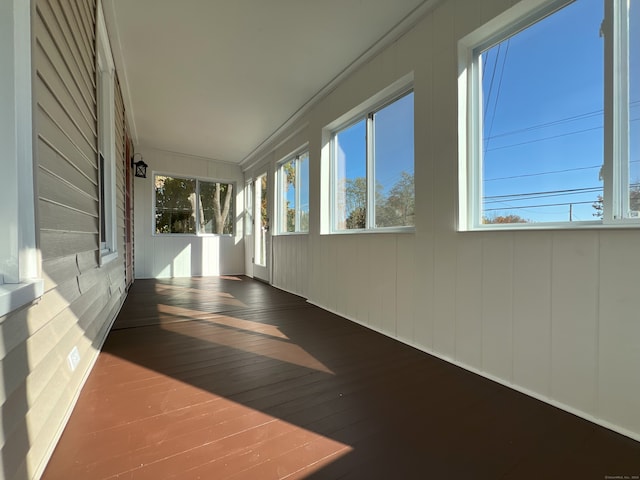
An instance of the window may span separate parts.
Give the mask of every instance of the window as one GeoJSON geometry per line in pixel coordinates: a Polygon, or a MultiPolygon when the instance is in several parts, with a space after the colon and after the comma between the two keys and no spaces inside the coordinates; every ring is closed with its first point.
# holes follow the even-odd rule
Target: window
{"type": "Polygon", "coordinates": [[[159,175],[154,175],[155,195],[155,234],[233,234],[233,225],[234,213],[233,194],[234,188],[232,183],[202,180],[191,178],[182,178],[159,175]]]}
{"type": "Polygon", "coordinates": [[[279,213],[278,217],[279,229],[280,233],[308,232],[309,228],[309,156],[308,152],[304,152],[293,157],[287,160],[280,165],[278,169],[278,189],[279,193],[278,202],[279,213]]]}
{"type": "Polygon", "coordinates": [[[0,91],[0,167],[3,182],[0,191],[0,221],[2,225],[0,232],[0,317],[11,311],[29,303],[43,294],[43,282],[39,278],[39,257],[35,239],[35,206],[33,166],[33,149],[32,94],[31,21],[30,2],[10,1],[0,3],[0,91]]]}
{"type": "Polygon", "coordinates": [[[98,168],[100,215],[100,263],[103,265],[117,258],[116,180],[115,117],[115,69],[101,7],[98,10],[96,54],[97,70],[98,143],[98,168]]]}
{"type": "Polygon", "coordinates": [[[340,231],[411,227],[414,225],[414,107],[413,92],[406,93],[390,102],[379,104],[357,116],[351,118],[332,133],[331,145],[332,165],[332,231],[340,231]]]}
{"type": "Polygon", "coordinates": [[[496,224],[522,228],[534,224],[563,226],[633,224],[640,215],[640,118],[639,3],[625,0],[585,0],[570,2],[565,0],[520,4],[461,41],[460,105],[466,105],[466,113],[460,118],[461,142],[461,229],[499,228],[496,224]],[[532,5],[539,5],[535,11],[524,11],[532,5]]]}

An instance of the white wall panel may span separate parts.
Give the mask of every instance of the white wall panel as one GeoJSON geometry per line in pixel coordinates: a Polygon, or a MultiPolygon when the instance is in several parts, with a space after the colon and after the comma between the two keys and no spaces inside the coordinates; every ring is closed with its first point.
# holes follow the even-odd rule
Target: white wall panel
{"type": "Polygon", "coordinates": [[[340,238],[342,246],[339,250],[341,253],[338,265],[344,282],[344,285],[339,294],[341,301],[344,305],[343,313],[349,318],[358,318],[359,314],[358,310],[362,302],[358,296],[358,292],[350,286],[363,282],[366,277],[363,274],[362,268],[368,269],[368,265],[364,258],[359,258],[358,251],[359,242],[356,236],[348,235],[340,238]]]}
{"type": "Polygon", "coordinates": [[[598,234],[593,232],[562,232],[553,235],[552,276],[552,321],[551,344],[552,370],[551,387],[552,397],[565,404],[572,405],[589,414],[595,413],[596,373],[597,364],[598,280],[599,276],[598,245],[598,234]]]}
{"type": "Polygon", "coordinates": [[[370,305],[369,305],[371,290],[372,267],[370,263],[370,239],[367,235],[366,238],[358,239],[356,248],[358,261],[357,279],[356,283],[349,286],[349,293],[354,292],[357,305],[357,315],[356,319],[361,322],[368,325],[370,322],[370,305]]]}
{"type": "Polygon", "coordinates": [[[396,257],[396,334],[397,338],[406,343],[413,343],[415,315],[415,303],[417,282],[415,264],[416,259],[415,244],[415,234],[397,236],[396,241],[397,252],[396,257]]]}
{"type": "Polygon", "coordinates": [[[370,290],[376,299],[371,303],[372,307],[370,314],[370,323],[381,331],[387,332],[394,337],[397,335],[396,326],[396,296],[397,274],[396,235],[382,235],[372,236],[371,247],[371,260],[370,290]]]}
{"type": "Polygon", "coordinates": [[[551,234],[543,232],[516,235],[514,243],[513,312],[513,382],[529,390],[549,395],[551,363],[551,234]]]}
{"type": "Polygon", "coordinates": [[[456,322],[455,327],[456,345],[455,356],[456,360],[464,364],[480,369],[482,365],[482,346],[483,342],[482,325],[482,301],[483,295],[482,272],[482,237],[475,235],[464,235],[459,237],[457,253],[456,272],[457,281],[456,286],[455,314],[456,322]]]}
{"type": "Polygon", "coordinates": [[[435,307],[435,254],[434,256],[435,243],[433,235],[429,234],[416,234],[415,261],[414,265],[416,282],[414,334],[413,342],[418,347],[428,351],[433,351],[433,346],[435,307]]]}
{"type": "Polygon", "coordinates": [[[602,237],[600,244],[600,273],[601,287],[599,299],[599,342],[598,346],[599,372],[599,387],[598,406],[606,420],[616,425],[622,425],[634,432],[640,431],[640,411],[638,397],[640,390],[640,284],[639,280],[640,264],[640,253],[638,247],[640,243],[640,231],[631,232],[614,232],[602,237]],[[629,247],[636,245],[635,252],[629,247]]]}
{"type": "Polygon", "coordinates": [[[333,301],[333,305],[332,310],[347,313],[349,310],[349,277],[351,272],[350,267],[350,245],[353,243],[349,241],[349,235],[339,236],[330,239],[331,250],[330,257],[334,265],[332,270],[339,273],[329,285],[329,294],[333,301]]]}
{"type": "Polygon", "coordinates": [[[433,348],[436,353],[451,359],[455,357],[455,318],[457,253],[456,249],[457,237],[453,235],[436,235],[435,242],[434,277],[434,292],[433,301],[434,305],[433,332],[433,348]]]}
{"type": "Polygon", "coordinates": [[[482,344],[482,370],[500,378],[511,381],[512,375],[512,336],[513,294],[512,290],[513,250],[512,234],[508,232],[497,232],[486,236],[483,241],[482,286],[482,344]]]}

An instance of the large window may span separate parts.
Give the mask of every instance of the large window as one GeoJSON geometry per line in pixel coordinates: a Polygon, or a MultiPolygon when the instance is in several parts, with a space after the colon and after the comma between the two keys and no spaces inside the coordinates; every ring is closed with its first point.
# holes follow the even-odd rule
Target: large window
{"type": "Polygon", "coordinates": [[[413,92],[408,92],[398,98],[351,118],[342,126],[334,131],[332,137],[332,195],[333,205],[332,230],[337,231],[408,227],[414,226],[414,111],[413,92]]]}
{"type": "Polygon", "coordinates": [[[233,234],[234,214],[234,188],[232,183],[202,180],[191,178],[183,178],[160,175],[154,175],[155,193],[155,234],[233,234]]]}
{"type": "Polygon", "coordinates": [[[280,233],[308,232],[309,228],[309,156],[308,151],[294,156],[280,164],[277,177],[278,185],[278,207],[279,211],[278,220],[280,233]]]}
{"type": "Polygon", "coordinates": [[[639,32],[640,2],[621,0],[582,0],[571,2],[564,0],[521,4],[461,41],[462,74],[460,86],[461,104],[467,106],[465,116],[461,118],[461,165],[462,179],[461,225],[462,229],[497,228],[496,224],[521,227],[536,224],[561,226],[634,223],[640,214],[640,89],[639,32]],[[524,11],[530,5],[538,5],[534,11],[524,11]]]}

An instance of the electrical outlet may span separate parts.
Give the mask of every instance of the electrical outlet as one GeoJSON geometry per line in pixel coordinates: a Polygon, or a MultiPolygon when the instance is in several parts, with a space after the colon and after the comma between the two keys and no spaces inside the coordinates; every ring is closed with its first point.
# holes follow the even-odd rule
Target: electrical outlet
{"type": "Polygon", "coordinates": [[[74,346],[70,353],[69,353],[67,358],[69,367],[72,372],[76,369],[80,361],[80,355],[76,345],[74,346]]]}

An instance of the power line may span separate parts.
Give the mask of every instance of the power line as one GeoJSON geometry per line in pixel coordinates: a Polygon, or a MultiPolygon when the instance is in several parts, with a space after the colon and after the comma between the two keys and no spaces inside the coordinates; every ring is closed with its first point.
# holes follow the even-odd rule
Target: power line
{"type": "Polygon", "coordinates": [[[552,174],[559,173],[563,173],[584,170],[599,168],[603,165],[594,165],[596,166],[581,167],[543,172],[502,177],[498,177],[489,179],[484,179],[484,182],[496,181],[501,180],[521,178],[539,176],[552,174]]]}
{"type": "Polygon", "coordinates": [[[484,212],[494,211],[522,209],[551,207],[572,205],[591,204],[595,201],[581,201],[579,202],[574,202],[558,203],[537,205],[517,206],[511,206],[503,208],[499,208],[483,209],[484,212]]]}
{"type": "MultiPolygon", "coordinates": [[[[487,140],[529,131],[548,127],[579,120],[600,116],[604,114],[604,109],[601,109],[570,116],[551,121],[533,125],[519,129],[504,132],[491,136],[490,135],[483,137],[487,140]]],[[[640,104],[640,100],[629,102],[629,108],[640,104]]],[[[630,120],[629,122],[638,121],[640,118],[635,118],[630,120]]]]}
{"type": "Polygon", "coordinates": [[[486,136],[484,140],[487,140],[507,136],[548,127],[585,119],[593,117],[597,117],[602,115],[604,111],[603,109],[594,111],[562,118],[557,120],[534,125],[516,130],[512,130],[491,136],[486,136]]]}
{"type": "Polygon", "coordinates": [[[558,138],[574,135],[590,131],[602,129],[604,127],[600,126],[581,130],[550,136],[518,143],[488,149],[485,151],[492,151],[504,149],[543,141],[558,138]]]}
{"type": "Polygon", "coordinates": [[[508,38],[506,44],[505,52],[503,56],[498,86],[495,100],[490,124],[488,134],[487,141],[485,145],[485,151],[488,147],[489,141],[493,127],[494,122],[500,95],[502,82],[508,53],[510,44],[510,38],[508,38]]]}
{"type": "MultiPolygon", "coordinates": [[[[483,179],[483,182],[486,182],[504,180],[531,177],[553,174],[593,169],[602,167],[601,163],[600,165],[589,166],[585,167],[578,167],[566,169],[534,173],[492,178],[488,179],[483,179]]],[[[629,161],[629,164],[640,163],[640,159],[636,160],[629,161]]]]}
{"type": "Polygon", "coordinates": [[[516,200],[536,198],[541,198],[559,196],[598,192],[602,190],[602,186],[596,186],[594,187],[588,187],[572,189],[568,189],[547,191],[531,192],[511,194],[488,196],[483,197],[484,203],[493,203],[508,200],[516,200]]]}
{"type": "Polygon", "coordinates": [[[483,125],[486,121],[486,116],[490,100],[497,67],[500,55],[500,51],[503,43],[498,44],[498,49],[496,54],[496,58],[493,65],[493,69],[489,86],[487,97],[485,104],[483,116],[483,125]]]}

